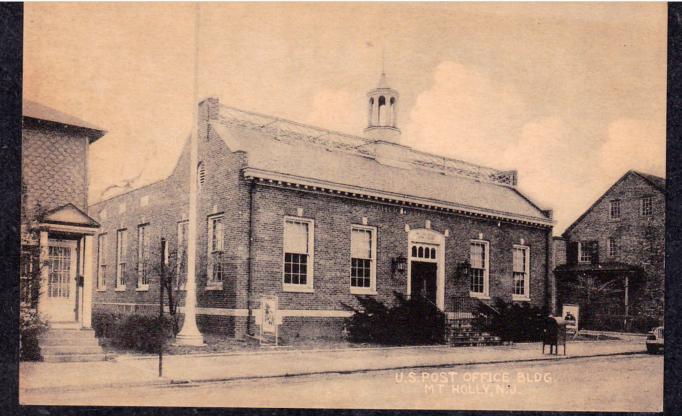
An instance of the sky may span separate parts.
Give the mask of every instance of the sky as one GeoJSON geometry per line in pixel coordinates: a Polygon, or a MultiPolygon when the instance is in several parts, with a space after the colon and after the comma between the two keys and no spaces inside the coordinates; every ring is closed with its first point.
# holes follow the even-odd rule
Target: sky
{"type": "Polygon", "coordinates": [[[553,208],[558,235],[630,168],[665,177],[666,33],[666,3],[433,3],[425,4],[403,3],[209,3],[26,3],[25,8],[24,47],[24,96],[102,127],[108,133],[90,147],[90,202],[97,201],[108,186],[122,183],[145,184],[168,176],[191,129],[194,97],[217,96],[223,104],[358,135],[366,125],[366,92],[377,85],[383,64],[390,85],[400,92],[398,124],[402,132],[402,145],[500,169],[517,169],[520,189],[542,208],[553,208]]]}

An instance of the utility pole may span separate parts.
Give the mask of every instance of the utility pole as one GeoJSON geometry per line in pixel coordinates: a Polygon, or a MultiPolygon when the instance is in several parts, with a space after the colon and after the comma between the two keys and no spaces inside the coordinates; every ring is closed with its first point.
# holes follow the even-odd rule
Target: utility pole
{"type": "Polygon", "coordinates": [[[159,328],[160,332],[159,349],[158,372],[158,376],[162,378],[163,372],[163,348],[164,344],[163,340],[164,334],[163,320],[164,316],[164,299],[163,301],[164,288],[166,280],[166,240],[161,237],[161,269],[159,279],[159,328]]]}

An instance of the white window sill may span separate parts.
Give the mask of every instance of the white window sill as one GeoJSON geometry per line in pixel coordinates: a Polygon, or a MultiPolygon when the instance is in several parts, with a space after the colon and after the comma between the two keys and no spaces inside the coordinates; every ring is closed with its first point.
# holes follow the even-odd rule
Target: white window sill
{"type": "Polygon", "coordinates": [[[377,291],[376,290],[368,289],[355,288],[351,287],[350,292],[353,295],[378,295],[377,291]]]}
{"type": "Polygon", "coordinates": [[[530,297],[522,295],[512,295],[512,301],[527,302],[531,301],[530,300],[530,297]]]}
{"type": "Polygon", "coordinates": [[[101,287],[103,288],[96,288],[96,291],[99,292],[106,292],[106,287],[101,287]]]}
{"type": "Polygon", "coordinates": [[[150,290],[149,289],[149,285],[144,285],[136,288],[136,292],[141,292],[150,290]]]}
{"type": "MultiPolygon", "coordinates": [[[[219,291],[223,290],[223,286],[222,282],[220,283],[209,283],[205,288],[206,291],[219,291]]],[[[183,289],[180,290],[184,290],[184,287],[183,289]]]]}
{"type": "Polygon", "coordinates": [[[283,289],[284,292],[288,292],[307,293],[314,293],[314,289],[311,287],[300,285],[290,285],[284,284],[283,289]]]}
{"type": "Polygon", "coordinates": [[[117,292],[122,292],[126,291],[126,286],[120,286],[113,289],[117,292]]]}
{"type": "Polygon", "coordinates": [[[470,292],[469,296],[472,298],[475,298],[483,300],[489,300],[491,299],[489,295],[484,293],[470,292]]]}

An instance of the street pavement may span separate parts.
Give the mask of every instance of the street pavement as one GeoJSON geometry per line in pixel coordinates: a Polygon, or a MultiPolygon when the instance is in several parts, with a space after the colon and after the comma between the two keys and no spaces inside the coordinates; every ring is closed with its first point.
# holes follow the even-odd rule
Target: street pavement
{"type": "Polygon", "coordinates": [[[305,376],[234,380],[223,382],[120,388],[85,389],[62,392],[33,392],[27,396],[28,402],[58,405],[72,404],[110,406],[115,405],[146,406],[318,408],[413,409],[601,411],[653,412],[662,410],[663,392],[663,355],[634,354],[539,361],[531,361],[387,370],[346,374],[321,374],[305,376]]]}
{"type": "Polygon", "coordinates": [[[304,351],[298,350],[251,352],[223,354],[164,356],[163,377],[158,377],[158,361],[156,357],[136,358],[123,356],[114,361],[87,363],[20,363],[20,390],[24,392],[32,390],[61,390],[78,389],[84,387],[131,386],[149,384],[222,381],[227,380],[327,373],[364,371],[464,364],[564,359],[589,356],[624,354],[643,352],[645,347],[642,341],[620,341],[591,341],[569,342],[566,355],[554,356],[542,353],[540,343],[526,343],[509,346],[475,347],[464,347],[454,348],[445,346],[353,349],[304,351]]]}

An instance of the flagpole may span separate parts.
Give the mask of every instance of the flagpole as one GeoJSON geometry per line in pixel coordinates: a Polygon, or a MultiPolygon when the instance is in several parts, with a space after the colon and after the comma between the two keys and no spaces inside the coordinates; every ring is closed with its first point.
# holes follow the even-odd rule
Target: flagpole
{"type": "Polygon", "coordinates": [[[203,337],[196,324],[196,252],[197,246],[196,242],[197,232],[197,180],[199,124],[198,119],[198,69],[199,27],[200,5],[197,1],[195,8],[194,76],[193,97],[192,103],[193,109],[193,126],[190,138],[189,194],[187,269],[186,293],[184,309],[184,320],[183,325],[176,337],[175,345],[196,346],[205,346],[203,337]]]}

